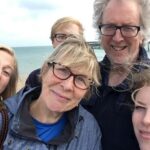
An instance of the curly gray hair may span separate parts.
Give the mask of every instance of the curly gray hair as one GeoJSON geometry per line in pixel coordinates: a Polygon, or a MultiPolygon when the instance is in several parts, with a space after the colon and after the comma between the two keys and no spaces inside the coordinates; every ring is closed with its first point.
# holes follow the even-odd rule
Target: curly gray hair
{"type": "MultiPolygon", "coordinates": [[[[150,0],[132,0],[138,3],[136,4],[138,4],[140,9],[139,8],[140,14],[140,23],[142,27],[142,29],[141,30],[144,37],[144,41],[143,42],[148,40],[148,39],[150,36],[150,0]]],[[[94,22],[94,26],[97,30],[99,33],[98,26],[101,22],[102,24],[102,20],[103,12],[104,10],[107,5],[111,0],[95,0],[94,5],[94,13],[93,18],[94,22]]],[[[123,0],[119,0],[121,1],[123,0]]],[[[124,0],[126,1],[128,0],[124,0]]]]}

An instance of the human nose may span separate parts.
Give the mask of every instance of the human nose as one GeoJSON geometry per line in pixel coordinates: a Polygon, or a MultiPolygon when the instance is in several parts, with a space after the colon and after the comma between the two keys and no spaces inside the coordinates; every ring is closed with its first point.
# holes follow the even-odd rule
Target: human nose
{"type": "Polygon", "coordinates": [[[114,36],[113,34],[113,39],[114,41],[119,42],[123,40],[124,39],[122,35],[121,30],[119,27],[118,29],[116,29],[114,36]]]}
{"type": "Polygon", "coordinates": [[[65,90],[72,90],[74,85],[74,76],[71,76],[65,80],[62,80],[61,85],[63,86],[65,90]]]}
{"type": "Polygon", "coordinates": [[[146,111],[143,117],[143,123],[146,125],[150,125],[150,107],[149,110],[146,111]]]}

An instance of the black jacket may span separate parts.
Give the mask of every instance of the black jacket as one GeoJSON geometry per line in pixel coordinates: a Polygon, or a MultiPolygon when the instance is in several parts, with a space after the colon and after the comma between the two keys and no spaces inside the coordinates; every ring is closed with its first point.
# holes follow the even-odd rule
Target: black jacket
{"type": "Polygon", "coordinates": [[[40,69],[41,68],[37,69],[31,72],[27,78],[27,79],[25,83],[27,86],[32,87],[40,86],[41,84],[39,79],[40,69]]]}
{"type": "MultiPolygon", "coordinates": [[[[108,86],[108,77],[109,73],[110,63],[107,57],[105,55],[105,57],[101,63],[100,63],[102,79],[102,84],[103,85],[98,88],[98,93],[93,95],[89,102],[85,104],[83,104],[84,107],[94,115],[98,122],[101,128],[102,132],[102,144],[103,150],[139,150],[139,147],[137,141],[135,137],[133,128],[132,123],[132,109],[133,103],[131,99],[131,91],[130,91],[128,86],[126,80],[121,84],[114,88],[108,86]]],[[[142,47],[140,50],[139,59],[138,57],[139,61],[145,60],[149,60],[148,59],[146,52],[142,47]]],[[[140,70],[140,68],[138,65],[138,69],[140,70]]]]}

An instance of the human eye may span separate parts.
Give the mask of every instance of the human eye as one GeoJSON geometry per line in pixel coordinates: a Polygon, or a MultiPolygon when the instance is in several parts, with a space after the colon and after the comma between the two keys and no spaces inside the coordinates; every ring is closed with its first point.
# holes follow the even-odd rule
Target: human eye
{"type": "Polygon", "coordinates": [[[76,82],[79,84],[77,85],[84,86],[86,87],[88,84],[88,79],[86,77],[79,75],[77,76],[76,77],[76,82]]]}
{"type": "Polygon", "coordinates": [[[104,24],[103,28],[108,31],[115,30],[117,28],[113,25],[109,24],[105,25],[104,24]]]}
{"type": "Polygon", "coordinates": [[[64,34],[60,34],[56,36],[58,37],[56,38],[63,40],[67,38],[68,37],[64,34]]]}
{"type": "Polygon", "coordinates": [[[3,70],[2,72],[4,76],[9,77],[11,76],[11,71],[7,70],[3,70]]]}
{"type": "Polygon", "coordinates": [[[124,32],[132,32],[136,31],[137,28],[133,26],[123,26],[122,29],[124,32]]]}
{"type": "Polygon", "coordinates": [[[69,73],[70,75],[70,71],[68,70],[69,69],[61,65],[57,65],[55,68],[55,71],[57,71],[57,73],[63,76],[68,76],[69,73]]]}
{"type": "Polygon", "coordinates": [[[137,111],[144,111],[146,108],[144,106],[137,104],[135,104],[134,110],[137,111]]]}

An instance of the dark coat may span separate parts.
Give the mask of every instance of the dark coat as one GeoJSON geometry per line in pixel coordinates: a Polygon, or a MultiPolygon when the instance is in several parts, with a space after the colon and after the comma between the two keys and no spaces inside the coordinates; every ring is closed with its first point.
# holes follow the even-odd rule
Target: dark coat
{"type": "MultiPolygon", "coordinates": [[[[137,141],[135,137],[133,128],[132,123],[132,109],[133,103],[131,99],[131,92],[127,84],[127,80],[124,80],[122,84],[121,84],[116,87],[112,87],[108,86],[108,77],[109,73],[110,63],[107,57],[105,55],[105,57],[101,63],[100,63],[102,79],[102,84],[103,85],[98,88],[98,93],[93,95],[88,104],[83,104],[84,107],[94,115],[98,122],[101,128],[102,132],[102,144],[103,150],[139,150],[139,147],[137,141]]],[[[146,52],[143,48],[142,49],[141,47],[139,56],[138,61],[147,60],[149,61],[146,52]]],[[[136,66],[139,70],[140,72],[141,68],[142,67],[136,66]]]]}
{"type": "MultiPolygon", "coordinates": [[[[9,123],[9,128],[6,139],[4,143],[4,150],[59,150],[102,150],[101,145],[101,133],[98,125],[94,117],[81,106],[80,105],[72,110],[66,112],[67,118],[67,123],[62,133],[57,137],[53,139],[46,143],[42,141],[37,137],[36,132],[35,126],[33,124],[32,117],[29,112],[29,107],[30,103],[39,96],[41,89],[38,87],[34,88],[28,89],[23,89],[14,96],[9,98],[10,99],[5,100],[5,105],[6,105],[8,109],[8,113],[10,118],[9,123]]],[[[2,117],[0,113],[0,131],[1,129],[2,121],[2,117]]]]}

